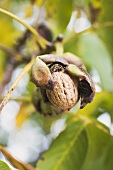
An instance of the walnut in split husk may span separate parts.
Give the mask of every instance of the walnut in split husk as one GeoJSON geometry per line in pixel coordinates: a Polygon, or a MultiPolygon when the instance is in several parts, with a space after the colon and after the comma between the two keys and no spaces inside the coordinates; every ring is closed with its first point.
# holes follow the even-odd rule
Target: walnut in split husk
{"type": "Polygon", "coordinates": [[[37,57],[32,67],[31,76],[31,80],[36,86],[40,88],[42,95],[43,98],[45,102],[54,106],[62,110],[69,110],[75,106],[80,99],[80,109],[84,108],[88,103],[92,102],[93,99],[95,94],[95,87],[90,76],[86,71],[84,66],[81,60],[73,55],[69,53],[64,53],[64,55],[60,56],[52,54],[48,54],[40,56],[37,57]]]}

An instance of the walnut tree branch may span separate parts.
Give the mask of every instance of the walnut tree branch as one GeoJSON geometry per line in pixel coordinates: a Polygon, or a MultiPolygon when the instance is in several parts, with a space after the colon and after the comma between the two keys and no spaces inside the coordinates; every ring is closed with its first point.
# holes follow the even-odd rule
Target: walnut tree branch
{"type": "Polygon", "coordinates": [[[46,46],[51,46],[51,43],[49,42],[38,34],[38,32],[31,26],[26,23],[21,19],[15,15],[10,12],[5,10],[5,9],[0,8],[0,12],[7,15],[8,16],[14,19],[20,23],[28,29],[35,37],[38,43],[41,47],[42,49],[46,49],[46,46]]]}
{"type": "Polygon", "coordinates": [[[93,24],[92,25],[92,26],[82,31],[77,33],[75,31],[71,31],[73,32],[69,35],[71,36],[69,36],[63,40],[63,44],[65,44],[72,40],[73,39],[88,32],[98,29],[102,27],[111,27],[112,26],[113,28],[113,21],[107,21],[105,22],[101,23],[103,22],[100,23],[96,22],[93,24]]]}
{"type": "Polygon", "coordinates": [[[5,87],[9,82],[11,78],[13,70],[15,69],[16,65],[16,61],[15,60],[10,58],[8,63],[6,69],[2,82],[0,85],[0,96],[1,96],[3,92],[5,87]]]}
{"type": "Polygon", "coordinates": [[[31,60],[24,68],[15,81],[7,93],[2,102],[0,105],[0,112],[1,112],[7,103],[12,93],[16,87],[19,82],[26,73],[31,69],[32,65],[34,62],[34,58],[31,59],[31,60]]]}
{"type": "Polygon", "coordinates": [[[17,52],[13,49],[4,45],[0,43],[0,49],[4,51],[9,54],[9,57],[10,55],[12,59],[12,57],[15,58],[17,57],[17,52]]]}
{"type": "Polygon", "coordinates": [[[20,170],[34,170],[36,169],[32,166],[30,164],[19,161],[12,156],[6,149],[6,148],[0,145],[0,150],[6,158],[14,167],[19,169],[20,170]]]}

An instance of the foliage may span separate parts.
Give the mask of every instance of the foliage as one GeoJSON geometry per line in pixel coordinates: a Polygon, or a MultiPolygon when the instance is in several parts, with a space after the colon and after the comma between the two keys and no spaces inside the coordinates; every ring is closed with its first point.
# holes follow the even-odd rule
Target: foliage
{"type": "MultiPolygon", "coordinates": [[[[95,170],[112,170],[113,164],[113,137],[111,133],[111,129],[98,121],[98,117],[104,113],[107,113],[110,117],[112,124],[113,120],[113,50],[112,46],[113,42],[113,0],[104,1],[106,0],[61,0],[63,1],[57,0],[56,1],[50,0],[31,0],[27,1],[7,0],[0,0],[0,8],[3,8],[19,17],[18,23],[16,18],[6,15],[0,11],[0,92],[0,99],[3,99],[8,88],[12,87],[5,99],[5,103],[9,98],[19,103],[19,108],[16,117],[16,125],[19,129],[28,120],[32,120],[43,129],[47,135],[50,131],[53,122],[62,118],[66,119],[65,128],[51,143],[49,149],[42,154],[38,160],[35,160],[36,164],[35,163],[36,170],[95,170]],[[31,58],[43,54],[56,52],[54,47],[57,37],[61,32],[64,36],[62,44],[65,52],[70,52],[80,57],[83,61],[87,70],[91,76],[95,84],[96,90],[96,94],[92,103],[87,105],[84,109],[77,109],[76,107],[60,116],[53,118],[46,118],[39,113],[46,115],[51,112],[59,112],[59,110],[54,110],[54,108],[43,103],[42,97],[38,93],[35,97],[38,102],[38,108],[36,112],[36,105],[33,100],[35,86],[30,81],[30,74],[28,73],[28,79],[26,82],[27,86],[22,93],[12,96],[11,95],[14,89],[18,91],[17,83],[12,85],[15,81],[13,75],[16,69],[23,68],[23,70],[19,79],[25,80],[24,74],[29,71],[30,71],[32,63],[31,58]],[[87,23],[86,27],[83,26],[87,23]],[[23,24],[26,27],[22,27],[23,24]]],[[[0,161],[0,169],[11,169],[2,161],[0,161]]],[[[11,162],[14,166],[16,161],[12,157],[11,162]]],[[[8,147],[8,142],[4,141],[3,145],[7,143],[8,147]]],[[[31,166],[27,168],[30,170],[31,166]]],[[[4,102],[2,107],[4,107],[4,102]]],[[[1,126],[0,129],[2,131],[1,126]]]]}
{"type": "Polygon", "coordinates": [[[5,162],[1,161],[0,162],[0,169],[3,170],[11,170],[7,164],[5,162]]]}

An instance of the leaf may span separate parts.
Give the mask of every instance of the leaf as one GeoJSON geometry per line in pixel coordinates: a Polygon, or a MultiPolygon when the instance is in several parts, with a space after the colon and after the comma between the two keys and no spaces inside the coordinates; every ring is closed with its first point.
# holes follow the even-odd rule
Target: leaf
{"type": "Polygon", "coordinates": [[[80,57],[84,62],[87,67],[96,69],[100,77],[101,81],[101,86],[105,89],[111,91],[113,90],[113,84],[112,67],[111,57],[105,45],[101,39],[98,36],[95,32],[92,32],[88,33],[78,37],[65,45],[65,50],[68,51],[69,51],[80,57]]]}
{"type": "Polygon", "coordinates": [[[74,2],[76,9],[82,9],[86,14],[88,18],[91,22],[92,23],[97,24],[95,31],[99,36],[109,53],[109,55],[112,59],[113,62],[113,50],[112,46],[113,42],[113,17],[112,13],[113,7],[113,1],[99,0],[89,0],[85,1],[81,0],[79,1],[75,0],[74,2]]]}
{"type": "Polygon", "coordinates": [[[80,37],[76,49],[77,47],[77,51],[78,56],[82,56],[81,57],[88,66],[91,67],[95,68],[98,72],[100,76],[101,82],[102,87],[108,90],[113,90],[113,82],[112,69],[112,65],[110,56],[108,51],[107,50],[105,45],[104,44],[98,37],[95,33],[89,33],[82,36],[80,37]]]}
{"type": "Polygon", "coordinates": [[[75,164],[77,169],[78,170],[81,168],[83,160],[84,161],[87,150],[87,138],[85,132],[83,132],[83,131],[85,124],[83,121],[72,121],[64,131],[58,136],[51,146],[49,151],[44,154],[42,158],[37,165],[37,166],[39,169],[40,170],[61,170],[75,170],[75,164]],[[81,146],[84,146],[84,149],[81,149],[81,146]]]}
{"type": "Polygon", "coordinates": [[[11,168],[4,162],[0,160],[0,170],[11,170],[11,168]]]}
{"type": "MultiPolygon", "coordinates": [[[[105,0],[99,0],[101,1],[95,0],[87,0],[89,1],[85,2],[86,5],[84,9],[86,11],[89,16],[90,21],[99,23],[98,28],[96,31],[105,45],[110,54],[112,58],[112,62],[113,60],[113,47],[112,49],[113,40],[112,35],[113,37],[113,17],[112,13],[113,5],[113,1],[109,2],[105,0]]],[[[83,6],[83,3],[82,4],[83,6]]]]}
{"type": "Polygon", "coordinates": [[[73,7],[73,0],[64,0],[60,1],[60,0],[55,1],[51,0],[47,0],[46,3],[46,5],[47,15],[50,20],[51,17],[52,24],[51,22],[52,26],[51,24],[52,27],[53,25],[55,30],[55,25],[59,31],[57,32],[61,31],[59,32],[63,32],[65,31],[65,27],[66,28],[71,16],[73,7]]]}
{"type": "Polygon", "coordinates": [[[29,117],[35,110],[35,109],[32,104],[32,102],[23,102],[20,108],[19,112],[16,117],[16,123],[17,127],[20,127],[29,117]]]}
{"type": "Polygon", "coordinates": [[[37,164],[37,168],[40,170],[60,170],[76,170],[74,169],[81,170],[93,170],[97,169],[102,170],[111,170],[113,165],[112,159],[109,156],[110,152],[110,148],[113,147],[113,137],[110,136],[108,131],[107,128],[95,120],[86,117],[84,116],[78,115],[68,120],[66,129],[54,140],[49,150],[42,156],[42,160],[40,160],[37,164]]]}
{"type": "Polygon", "coordinates": [[[113,115],[113,102],[112,98],[113,98],[112,94],[111,94],[106,91],[101,91],[103,92],[96,93],[95,97],[92,103],[88,104],[84,109],[77,110],[79,111],[76,113],[85,115],[89,116],[96,117],[96,118],[101,114],[104,112],[108,112],[111,116],[112,119],[113,115]]]}
{"type": "Polygon", "coordinates": [[[106,23],[104,25],[99,27],[99,29],[97,29],[97,32],[105,44],[107,49],[108,49],[112,57],[112,62],[113,60],[113,50],[112,46],[113,42],[113,37],[112,39],[113,35],[113,14],[112,16],[113,12],[113,1],[109,2],[105,0],[101,0],[101,10],[100,14],[98,18],[98,22],[102,23],[106,23]],[[109,23],[107,27],[107,22],[110,23],[111,20],[111,24],[110,25],[109,23]]]}
{"type": "Polygon", "coordinates": [[[112,153],[113,151],[113,137],[112,137],[108,134],[104,132],[100,129],[99,128],[94,126],[93,124],[89,124],[86,128],[87,135],[88,139],[88,149],[85,161],[83,165],[81,170],[112,170],[113,164],[112,159],[113,157],[111,156],[110,158],[110,153],[112,153]]]}

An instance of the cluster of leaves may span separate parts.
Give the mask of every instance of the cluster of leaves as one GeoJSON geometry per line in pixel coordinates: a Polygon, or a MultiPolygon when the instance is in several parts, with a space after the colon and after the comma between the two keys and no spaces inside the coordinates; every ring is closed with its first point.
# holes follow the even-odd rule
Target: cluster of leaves
{"type": "MultiPolygon", "coordinates": [[[[106,112],[110,115],[112,124],[113,118],[113,77],[112,73],[113,55],[113,50],[112,46],[113,42],[113,17],[112,13],[113,5],[113,0],[104,1],[106,0],[66,0],[55,0],[57,1],[50,0],[42,1],[44,0],[18,1],[5,0],[0,2],[0,7],[4,8],[15,14],[19,13],[24,4],[26,4],[26,9],[24,6],[24,17],[32,19],[34,17],[33,10],[35,5],[39,11],[39,15],[34,22],[33,26],[37,31],[37,21],[39,25],[40,19],[45,23],[46,20],[48,26],[51,30],[54,38],[60,33],[64,33],[64,39],[63,43],[65,52],[69,51],[78,56],[82,59],[93,78],[95,71],[100,80],[100,81],[94,83],[98,86],[100,91],[97,92],[93,102],[87,106],[82,110],[78,110],[74,115],[69,112],[63,115],[66,119],[66,127],[52,143],[49,149],[42,155],[42,159],[37,162],[36,170],[75,170],[112,170],[113,164],[113,137],[110,133],[110,129],[97,121],[98,116],[106,112]],[[77,33],[73,24],[73,28],[70,32],[67,28],[73,11],[76,11],[76,15],[74,19],[75,24],[80,19],[85,17],[90,23],[90,27],[77,33]],[[83,12],[85,16],[82,16],[83,12]]],[[[16,66],[22,66],[29,61],[30,57],[33,54],[45,53],[53,49],[43,49],[38,45],[34,36],[27,31],[24,33],[17,28],[9,17],[0,14],[0,48],[2,48],[0,52],[0,83],[1,81],[0,91],[10,80],[5,81],[4,77],[7,73],[7,67],[11,68],[10,75],[16,66]],[[12,57],[8,50],[9,46],[15,52],[12,57]],[[8,47],[3,52],[2,44],[8,47]],[[11,64],[10,67],[8,67],[9,60],[11,64]],[[25,37],[23,38],[17,38],[19,37],[25,37]],[[17,45],[14,45],[16,41],[17,45]]],[[[38,114],[33,107],[31,100],[31,95],[32,95],[34,86],[28,81],[28,88],[22,97],[24,99],[17,116],[17,125],[20,126],[25,120],[29,118],[32,113],[38,114]]],[[[8,169],[7,165],[4,162],[0,161],[0,169],[8,169]]],[[[47,107],[42,105],[41,113],[47,111],[47,107]]],[[[49,33],[49,40],[40,31],[39,33],[50,42],[51,40],[49,33]]],[[[48,129],[51,123],[47,117],[45,122],[48,124],[48,129]]]]}

